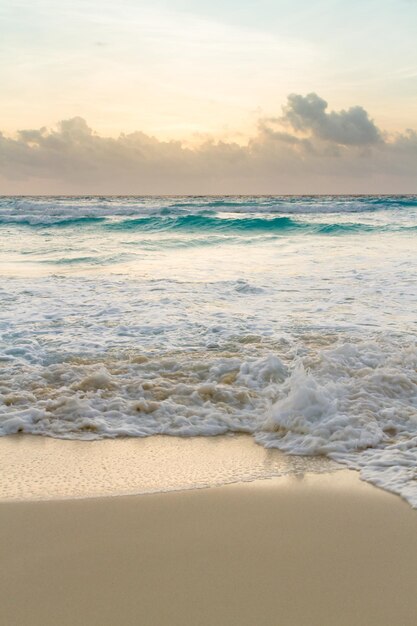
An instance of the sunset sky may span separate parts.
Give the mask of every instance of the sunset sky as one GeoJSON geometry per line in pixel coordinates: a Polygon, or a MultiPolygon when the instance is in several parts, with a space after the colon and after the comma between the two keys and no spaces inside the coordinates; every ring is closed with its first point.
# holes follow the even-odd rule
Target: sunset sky
{"type": "Polygon", "coordinates": [[[143,193],[237,193],[296,193],[298,173],[304,178],[298,192],[318,192],[327,176],[327,192],[370,192],[383,180],[386,192],[416,192],[417,144],[417,119],[417,2],[413,0],[321,0],[195,1],[175,0],[132,1],[84,0],[3,0],[0,7],[1,32],[0,41],[0,193],[143,193]],[[108,179],[110,170],[115,175],[111,185],[108,179]],[[89,155],[86,177],[86,149],[89,155]]]}

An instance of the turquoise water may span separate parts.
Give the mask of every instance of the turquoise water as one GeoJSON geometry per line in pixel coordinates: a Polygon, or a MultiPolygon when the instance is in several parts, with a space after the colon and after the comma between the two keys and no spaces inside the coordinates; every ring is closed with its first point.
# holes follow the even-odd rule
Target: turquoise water
{"type": "Polygon", "coordinates": [[[319,234],[324,237],[397,233],[413,234],[417,227],[417,200],[415,196],[352,197],[236,197],[218,198],[206,197],[162,198],[36,197],[2,197],[0,204],[0,229],[3,241],[1,262],[31,265],[62,265],[79,264],[86,268],[97,265],[111,265],[138,260],[148,251],[180,248],[227,245],[248,246],[270,243],[279,246],[296,236],[309,238],[319,234]]]}
{"type": "Polygon", "coordinates": [[[0,434],[23,432],[66,438],[137,437],[158,434],[201,436],[242,432],[251,434],[259,444],[302,455],[325,455],[362,471],[362,477],[402,495],[417,507],[417,351],[415,342],[417,299],[417,196],[346,197],[293,197],[184,197],[180,198],[86,197],[4,197],[0,199],[0,434]]]}

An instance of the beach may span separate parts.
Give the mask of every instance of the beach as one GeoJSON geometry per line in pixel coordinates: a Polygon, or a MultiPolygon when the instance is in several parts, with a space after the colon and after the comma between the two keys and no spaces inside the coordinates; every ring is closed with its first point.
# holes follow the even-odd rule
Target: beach
{"type": "Polygon", "coordinates": [[[224,2],[63,0],[5,1],[1,2],[0,255],[0,626],[417,626],[417,45],[417,0],[337,2],[224,2]]]}
{"type": "Polygon", "coordinates": [[[292,626],[354,626],[415,625],[417,608],[417,512],[399,498],[360,481],[357,472],[345,470],[322,474],[308,473],[209,488],[131,496],[0,502],[1,552],[0,623],[15,626],[144,624],[150,626],[254,624],[292,626]]]}
{"type": "MultiPolygon", "coordinates": [[[[360,481],[356,471],[313,466],[308,472],[308,459],[296,470],[273,478],[194,489],[177,489],[172,475],[167,492],[151,493],[157,486],[144,475],[141,495],[118,495],[120,485],[112,474],[106,484],[107,497],[89,497],[83,474],[98,472],[98,478],[87,487],[91,490],[105,484],[99,460],[106,447],[116,443],[117,454],[127,476],[134,467],[129,441],[100,441],[100,454],[85,455],[85,446],[95,442],[71,442],[25,437],[20,440],[1,439],[3,458],[16,458],[19,470],[24,472],[21,459],[28,458],[25,477],[26,499],[10,497],[0,500],[0,623],[9,626],[132,625],[167,626],[190,624],[225,626],[230,624],[300,626],[382,626],[395,624],[414,626],[417,613],[417,512],[400,498],[360,481]],[[57,487],[52,494],[46,479],[39,488],[39,477],[45,473],[47,462],[59,478],[64,497],[59,498],[57,487]],[[37,471],[32,459],[41,457],[41,444],[52,445],[54,452],[37,471]],[[80,477],[69,476],[65,492],[67,446],[80,477]]],[[[148,456],[145,460],[153,470],[162,451],[195,448],[187,458],[183,455],[176,468],[187,466],[190,477],[204,460],[224,459],[227,450],[240,449],[242,459],[258,461],[266,451],[246,437],[234,441],[228,438],[178,440],[156,437],[154,466],[148,456]]],[[[168,488],[162,472],[157,479],[161,490],[168,488]]],[[[136,451],[152,445],[152,440],[140,443],[136,451]]],[[[285,456],[275,450],[277,467],[285,456]]],[[[176,486],[184,479],[178,475],[176,486]]]]}
{"type": "Polygon", "coordinates": [[[57,197],[3,197],[0,202],[0,228],[4,244],[0,254],[0,625],[11,626],[235,626],[415,626],[417,619],[417,432],[416,259],[417,197],[411,196],[57,197]]]}

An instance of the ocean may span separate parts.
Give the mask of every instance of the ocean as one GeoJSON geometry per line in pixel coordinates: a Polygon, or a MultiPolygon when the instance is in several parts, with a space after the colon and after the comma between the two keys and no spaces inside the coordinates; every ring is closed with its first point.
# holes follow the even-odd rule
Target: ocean
{"type": "Polygon", "coordinates": [[[323,455],[359,471],[365,480],[399,494],[417,508],[417,196],[187,197],[0,197],[0,435],[24,433],[71,439],[142,437],[161,434],[185,437],[248,433],[261,445],[297,455],[323,455]]]}

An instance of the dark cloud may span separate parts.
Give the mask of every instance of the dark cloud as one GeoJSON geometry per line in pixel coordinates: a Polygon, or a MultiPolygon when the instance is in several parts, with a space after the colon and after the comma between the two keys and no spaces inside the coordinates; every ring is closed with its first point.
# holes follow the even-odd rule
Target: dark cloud
{"type": "Polygon", "coordinates": [[[284,114],[286,129],[282,125],[283,118],[260,120],[257,133],[244,147],[236,143],[208,140],[192,149],[179,141],[162,141],[138,131],[115,138],[103,137],[95,133],[81,117],[60,121],[56,129],[21,130],[15,137],[0,136],[0,193],[142,194],[275,193],[417,193],[417,132],[410,130],[389,139],[378,130],[361,107],[354,107],[346,111],[326,113],[326,102],[314,94],[304,96],[290,95],[284,114]]]}

